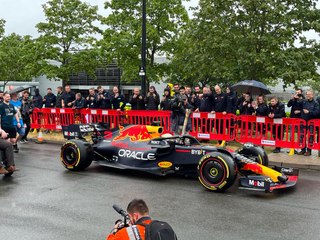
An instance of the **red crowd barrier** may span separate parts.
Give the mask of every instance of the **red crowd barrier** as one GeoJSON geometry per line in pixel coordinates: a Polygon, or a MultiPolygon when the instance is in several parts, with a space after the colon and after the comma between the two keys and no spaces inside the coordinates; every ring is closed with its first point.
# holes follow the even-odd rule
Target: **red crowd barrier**
{"type": "Polygon", "coordinates": [[[306,125],[307,126],[301,126],[302,128],[304,127],[307,131],[306,141],[307,147],[311,149],[318,150],[320,149],[320,119],[312,119],[314,120],[309,120],[306,125]]]}
{"type": "Polygon", "coordinates": [[[149,111],[141,110],[129,110],[125,112],[126,116],[126,123],[131,124],[143,124],[150,125],[151,123],[156,121],[159,122],[162,127],[164,127],[164,131],[166,132],[170,132],[170,121],[171,111],[165,111],[147,110],[149,111]]]}
{"type": "Polygon", "coordinates": [[[191,113],[192,128],[189,134],[199,139],[222,140],[230,141],[235,139],[235,132],[236,116],[232,114],[228,114],[224,115],[221,113],[212,113],[201,112],[197,113],[191,113]]]}
{"type": "Polygon", "coordinates": [[[31,123],[30,123],[32,128],[34,128],[38,129],[42,127],[42,113],[41,109],[37,108],[35,108],[30,116],[30,119],[31,123]]]}
{"type": "MultiPolygon", "coordinates": [[[[306,146],[307,139],[307,146],[312,149],[320,149],[320,120],[310,120],[307,125],[305,121],[301,119],[286,118],[280,119],[271,119],[267,117],[245,116],[236,116],[232,114],[213,113],[191,113],[191,129],[189,134],[199,139],[218,140],[230,141],[235,140],[242,143],[247,142],[251,142],[258,145],[282,147],[285,148],[302,148],[306,146]]],[[[109,123],[111,128],[117,127],[121,124],[150,124],[155,121],[159,122],[166,132],[170,132],[170,121],[171,111],[148,111],[130,110],[123,112],[114,110],[92,109],[83,109],[79,110],[67,109],[58,109],[45,108],[41,109],[34,109],[31,119],[31,128],[43,128],[53,130],[59,130],[63,126],[78,123],[83,123],[83,124],[100,122],[109,123]]]]}
{"type": "Polygon", "coordinates": [[[122,112],[115,110],[94,109],[93,109],[81,109],[80,113],[81,117],[80,119],[80,123],[88,124],[89,123],[97,123],[101,122],[110,124],[110,128],[114,128],[119,126],[119,124],[123,122],[122,121],[123,116],[122,112]]]}
{"type": "Polygon", "coordinates": [[[242,115],[237,117],[237,129],[236,140],[242,143],[247,142],[251,142],[258,145],[279,147],[286,148],[301,148],[305,146],[305,130],[300,126],[304,126],[306,124],[305,120],[292,118],[271,119],[267,117],[247,116],[242,115]]]}
{"type": "Polygon", "coordinates": [[[65,108],[67,109],[57,108],[43,108],[42,110],[41,108],[42,116],[42,127],[46,129],[53,130],[58,130],[62,129],[62,126],[66,126],[70,124],[75,122],[75,113],[73,109],[65,108]]]}

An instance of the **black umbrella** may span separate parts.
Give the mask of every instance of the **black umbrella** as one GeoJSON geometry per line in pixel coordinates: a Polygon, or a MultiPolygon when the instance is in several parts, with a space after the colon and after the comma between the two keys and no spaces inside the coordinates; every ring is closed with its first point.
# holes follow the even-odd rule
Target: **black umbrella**
{"type": "Polygon", "coordinates": [[[18,93],[28,89],[32,87],[33,86],[27,85],[22,85],[24,86],[20,86],[12,90],[11,90],[8,92],[9,94],[18,93]]]}
{"type": "Polygon", "coordinates": [[[232,89],[240,94],[250,92],[252,96],[253,95],[264,95],[271,94],[270,90],[268,89],[266,85],[261,82],[254,80],[243,80],[231,86],[231,90],[232,89]]]}

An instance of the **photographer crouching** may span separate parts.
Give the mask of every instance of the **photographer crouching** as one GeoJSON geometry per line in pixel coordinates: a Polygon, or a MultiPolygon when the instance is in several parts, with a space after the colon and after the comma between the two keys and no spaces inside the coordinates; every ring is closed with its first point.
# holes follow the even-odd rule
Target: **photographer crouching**
{"type": "Polygon", "coordinates": [[[133,199],[128,205],[126,212],[118,206],[114,204],[113,208],[120,214],[124,217],[124,220],[117,220],[115,225],[111,233],[107,236],[106,240],[145,240],[158,239],[177,240],[176,236],[170,225],[166,222],[156,221],[151,220],[148,207],[144,200],[140,199],[133,199]]]}

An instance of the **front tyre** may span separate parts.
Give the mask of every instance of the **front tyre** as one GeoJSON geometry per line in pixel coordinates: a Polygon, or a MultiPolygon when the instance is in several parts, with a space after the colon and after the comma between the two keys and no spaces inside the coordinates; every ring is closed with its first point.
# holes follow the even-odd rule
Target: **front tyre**
{"type": "Polygon", "coordinates": [[[61,148],[61,154],[60,158],[62,163],[68,170],[75,171],[80,171],[85,169],[89,167],[92,162],[93,156],[93,149],[91,144],[85,141],[73,139],[66,142],[65,142],[61,148]]]}
{"type": "Polygon", "coordinates": [[[236,166],[234,160],[229,156],[225,154],[219,152],[215,152],[206,155],[201,158],[197,167],[198,171],[198,178],[201,184],[206,188],[211,191],[224,191],[233,185],[237,175],[236,166]]]}
{"type": "Polygon", "coordinates": [[[237,152],[240,154],[246,157],[251,159],[256,162],[262,165],[267,166],[269,165],[269,161],[268,156],[262,147],[258,146],[256,146],[250,143],[247,143],[243,145],[243,147],[237,152]]]}

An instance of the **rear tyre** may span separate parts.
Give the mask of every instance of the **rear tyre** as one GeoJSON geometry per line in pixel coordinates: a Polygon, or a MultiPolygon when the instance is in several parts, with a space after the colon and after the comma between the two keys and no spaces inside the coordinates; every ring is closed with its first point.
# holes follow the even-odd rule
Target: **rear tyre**
{"type": "Polygon", "coordinates": [[[200,159],[198,166],[198,178],[201,184],[206,188],[211,191],[224,191],[232,186],[237,176],[236,166],[234,160],[229,156],[225,154],[219,152],[215,152],[206,155],[200,159]]]}
{"type": "Polygon", "coordinates": [[[75,171],[80,171],[85,169],[91,165],[93,157],[93,152],[92,145],[86,141],[78,140],[72,139],[74,140],[70,140],[63,144],[61,148],[61,156],[60,158],[62,163],[68,170],[75,171]]]}
{"type": "Polygon", "coordinates": [[[256,162],[262,165],[267,166],[269,165],[269,161],[268,156],[262,147],[258,146],[256,146],[250,143],[247,143],[243,145],[242,149],[239,150],[238,153],[246,157],[251,159],[256,162]]]}

